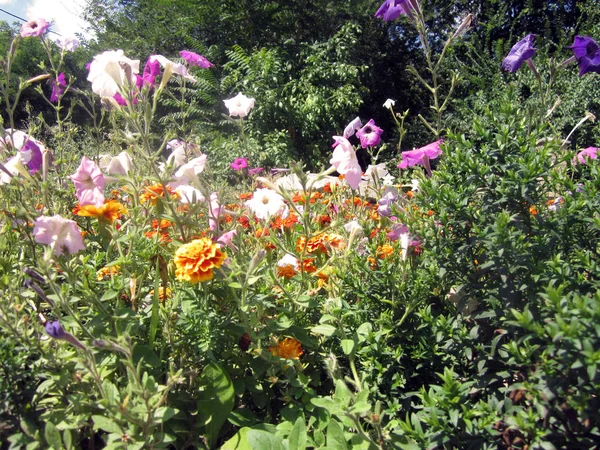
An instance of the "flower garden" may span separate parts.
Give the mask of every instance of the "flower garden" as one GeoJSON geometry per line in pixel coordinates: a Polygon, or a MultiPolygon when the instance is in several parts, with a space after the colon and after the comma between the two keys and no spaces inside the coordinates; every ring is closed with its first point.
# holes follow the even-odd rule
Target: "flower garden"
{"type": "Polygon", "coordinates": [[[562,106],[550,86],[564,76],[576,83],[597,82],[600,72],[600,47],[592,36],[578,35],[544,67],[536,65],[536,51],[545,44],[532,33],[515,40],[499,67],[510,82],[500,97],[481,103],[467,127],[448,120],[448,109],[461,78],[454,73],[441,89],[443,62],[451,48],[474,27],[472,14],[464,17],[440,47],[431,42],[422,5],[416,0],[385,0],[372,20],[399,21],[416,30],[426,69],[412,69],[432,103],[428,111],[417,115],[427,136],[414,148],[404,146],[410,112],[396,112],[394,98],[381,106],[397,129],[385,130],[372,118],[356,117],[334,135],[321,135],[322,158],[310,169],[290,156],[286,166],[258,165],[248,130],[262,99],[231,91],[221,99],[221,120],[230,127],[237,153],[213,155],[210,142],[186,126],[186,95],[216,68],[206,57],[187,49],[174,56],[147,55],[144,63],[117,49],[96,53],[86,68],[88,90],[79,88],[64,67],[80,45],[76,39],[50,40],[45,19],[28,21],[8,43],[0,78],[4,124],[0,136],[0,329],[1,370],[0,448],[297,450],[304,449],[525,449],[596,448],[600,443],[600,132],[592,110],[572,119],[566,134],[553,121],[562,106]],[[37,73],[15,79],[10,72],[22,46],[35,41],[43,50],[37,73]],[[15,119],[23,95],[32,90],[45,100],[48,116],[29,108],[27,121],[15,119]],[[78,124],[68,97],[79,97],[89,119],[85,129],[78,124]],[[521,76],[532,92],[526,102],[510,79],[521,76]],[[572,142],[586,126],[593,139],[577,146],[572,142]],[[183,109],[167,121],[165,98],[183,109]]]}

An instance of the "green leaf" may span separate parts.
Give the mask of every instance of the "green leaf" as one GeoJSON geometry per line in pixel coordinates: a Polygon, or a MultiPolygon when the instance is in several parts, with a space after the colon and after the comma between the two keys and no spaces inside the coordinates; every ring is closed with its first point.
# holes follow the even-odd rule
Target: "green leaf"
{"type": "Polygon", "coordinates": [[[200,383],[201,391],[199,395],[198,406],[198,411],[205,424],[204,434],[211,448],[216,441],[220,430],[233,408],[235,393],[233,382],[225,370],[218,363],[211,362],[205,367],[200,378],[200,383]]]}
{"type": "Polygon", "coordinates": [[[93,415],[92,418],[96,429],[101,429],[107,432],[112,433],[123,434],[123,431],[120,426],[111,419],[103,416],[97,415],[93,415]]]}
{"type": "Polygon", "coordinates": [[[347,443],[342,428],[338,422],[332,419],[328,424],[326,433],[327,443],[327,447],[333,450],[347,450],[347,443]]]}
{"type": "Polygon", "coordinates": [[[155,411],[154,416],[154,420],[158,422],[159,423],[163,423],[167,422],[167,421],[178,413],[178,410],[174,408],[170,407],[160,407],[155,411]]]}
{"type": "Polygon", "coordinates": [[[355,346],[355,341],[352,339],[343,339],[342,341],[341,339],[341,344],[343,352],[347,355],[351,355],[354,350],[355,346]]]}
{"type": "Polygon", "coordinates": [[[305,450],[307,442],[307,435],[305,422],[303,417],[298,417],[288,437],[288,450],[305,450]]]}
{"type": "Polygon", "coordinates": [[[247,440],[247,433],[252,429],[245,427],[239,430],[236,434],[224,443],[220,450],[253,450],[247,440]]]}
{"type": "Polygon", "coordinates": [[[337,328],[331,325],[327,324],[322,324],[316,326],[311,329],[311,332],[315,334],[319,334],[327,336],[331,336],[336,332],[337,328]]]}
{"type": "Polygon", "coordinates": [[[62,449],[62,441],[60,433],[54,424],[50,422],[46,422],[44,432],[44,436],[47,443],[53,448],[58,450],[62,449]]]}
{"type": "Polygon", "coordinates": [[[245,435],[252,450],[284,450],[283,443],[281,439],[275,435],[265,431],[252,429],[245,435]]]}

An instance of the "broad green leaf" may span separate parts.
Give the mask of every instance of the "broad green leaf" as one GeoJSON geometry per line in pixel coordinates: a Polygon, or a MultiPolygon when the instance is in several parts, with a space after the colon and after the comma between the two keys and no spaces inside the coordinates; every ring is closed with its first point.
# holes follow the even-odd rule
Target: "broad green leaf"
{"type": "Polygon", "coordinates": [[[199,393],[198,410],[205,425],[204,434],[210,447],[215,443],[220,430],[233,408],[234,404],[235,391],[232,380],[224,369],[216,363],[212,362],[205,367],[200,378],[201,393],[199,393]]]}
{"type": "Polygon", "coordinates": [[[355,345],[355,341],[352,339],[343,339],[342,341],[341,339],[341,344],[343,352],[347,355],[349,355],[354,352],[355,345]]]}
{"type": "Polygon", "coordinates": [[[49,446],[53,448],[58,450],[62,449],[62,440],[59,431],[54,424],[50,422],[46,422],[44,431],[44,435],[45,439],[49,446]]]}
{"type": "Polygon", "coordinates": [[[239,430],[236,434],[224,443],[220,450],[252,450],[252,448],[248,442],[247,437],[247,433],[252,429],[245,427],[239,430]]]}
{"type": "Polygon", "coordinates": [[[296,421],[294,425],[288,438],[288,450],[306,450],[307,438],[306,427],[305,422],[303,417],[299,417],[296,421]]]}
{"type": "Polygon", "coordinates": [[[273,434],[266,431],[252,429],[248,431],[246,437],[252,450],[284,450],[284,446],[280,438],[273,434]]]}
{"type": "Polygon", "coordinates": [[[315,334],[319,334],[327,336],[331,336],[336,332],[337,328],[332,325],[326,324],[322,324],[316,326],[311,329],[311,332],[315,334]]]}
{"type": "Polygon", "coordinates": [[[347,445],[342,428],[338,422],[332,419],[329,422],[326,433],[327,447],[332,449],[339,450],[347,450],[347,445]]]}
{"type": "Polygon", "coordinates": [[[167,422],[167,421],[178,413],[178,410],[174,408],[170,407],[160,407],[155,411],[154,416],[154,420],[158,422],[159,423],[163,423],[167,422]]]}
{"type": "Polygon", "coordinates": [[[123,431],[120,426],[111,419],[103,416],[97,415],[93,415],[92,418],[96,429],[101,429],[104,431],[111,433],[118,433],[123,434],[123,431]]]}

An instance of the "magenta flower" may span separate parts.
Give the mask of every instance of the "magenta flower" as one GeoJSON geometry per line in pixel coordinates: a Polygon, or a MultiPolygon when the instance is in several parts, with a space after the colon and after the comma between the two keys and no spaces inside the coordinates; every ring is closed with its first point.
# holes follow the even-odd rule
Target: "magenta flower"
{"type": "Polygon", "coordinates": [[[248,175],[252,176],[260,174],[264,169],[261,167],[257,167],[248,170],[248,175]]]}
{"type": "Polygon", "coordinates": [[[596,160],[598,157],[598,152],[600,148],[594,147],[588,147],[577,154],[575,158],[573,158],[572,163],[577,166],[578,162],[582,164],[586,164],[588,158],[589,159],[596,160]]]}
{"type": "Polygon", "coordinates": [[[20,158],[22,163],[27,166],[31,174],[35,173],[42,167],[43,161],[43,157],[42,152],[39,146],[32,139],[28,139],[23,146],[20,151],[20,158]]]}
{"type": "Polygon", "coordinates": [[[189,66],[195,66],[199,67],[203,69],[207,69],[215,66],[203,56],[193,52],[184,50],[179,52],[181,57],[187,62],[189,66]]]}
{"type": "Polygon", "coordinates": [[[423,165],[431,159],[435,159],[441,155],[442,153],[440,146],[444,140],[439,140],[429,144],[421,148],[409,151],[402,152],[402,162],[398,166],[398,168],[402,169],[419,164],[419,165],[423,165]]]}
{"type": "Polygon", "coordinates": [[[57,103],[64,93],[66,89],[67,85],[65,78],[65,73],[60,73],[57,78],[57,79],[52,82],[52,90],[50,98],[50,102],[57,103]]]}
{"type": "Polygon", "coordinates": [[[586,36],[576,36],[573,44],[568,48],[572,49],[577,60],[580,71],[579,76],[583,76],[586,72],[593,72],[600,73],[600,47],[594,39],[586,36]]]}
{"type": "Polygon", "coordinates": [[[63,218],[59,215],[53,216],[42,216],[35,220],[33,232],[34,238],[37,243],[52,246],[54,253],[58,256],[65,254],[72,254],[85,249],[81,233],[75,221],[63,218]]]}
{"type": "Polygon", "coordinates": [[[374,120],[370,118],[369,122],[356,132],[357,136],[360,140],[362,148],[366,148],[372,146],[379,145],[381,140],[382,129],[376,126],[374,120]]]}
{"type": "Polygon", "coordinates": [[[81,206],[92,204],[90,205],[103,206],[105,198],[103,193],[105,181],[102,173],[100,169],[95,163],[84,156],[81,161],[80,165],[77,169],[75,173],[71,175],[71,179],[75,185],[77,197],[81,206]]]}
{"type": "Polygon", "coordinates": [[[414,9],[411,0],[386,0],[379,8],[375,14],[375,17],[381,18],[385,21],[392,21],[396,19],[401,15],[407,15],[412,21],[413,17],[412,9],[414,9]]]}
{"type": "Polygon", "coordinates": [[[515,72],[522,66],[523,62],[532,58],[536,52],[536,48],[533,47],[533,42],[536,36],[533,34],[529,34],[524,38],[512,47],[509,53],[503,61],[501,68],[510,72],[515,72]]]}
{"type": "Polygon", "coordinates": [[[339,136],[334,136],[333,138],[338,144],[335,148],[330,163],[339,173],[344,175],[347,182],[353,189],[357,189],[360,183],[362,176],[362,170],[358,162],[355,151],[351,144],[346,138],[339,136]]]}
{"type": "Polygon", "coordinates": [[[233,170],[240,171],[248,167],[248,158],[236,158],[233,163],[232,162],[230,166],[233,170]]]}
{"type": "MultiPolygon", "coordinates": [[[[149,58],[146,63],[144,69],[142,79],[142,84],[147,85],[151,87],[155,87],[156,81],[156,77],[160,75],[161,69],[160,63],[157,59],[149,58]]],[[[137,87],[141,89],[141,85],[137,87]]]]}
{"type": "Polygon", "coordinates": [[[23,24],[20,31],[21,37],[39,37],[44,35],[50,26],[49,22],[42,18],[38,18],[27,22],[23,24]]]}

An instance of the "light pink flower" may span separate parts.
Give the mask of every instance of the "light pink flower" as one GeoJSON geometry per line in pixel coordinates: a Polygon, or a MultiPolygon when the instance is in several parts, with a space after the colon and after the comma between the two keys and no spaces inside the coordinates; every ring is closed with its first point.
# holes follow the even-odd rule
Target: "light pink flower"
{"type": "Polygon", "coordinates": [[[123,50],[119,50],[113,51],[107,51],[95,56],[91,63],[87,79],[92,83],[92,90],[97,94],[103,97],[112,97],[126,86],[132,86],[136,84],[137,79],[136,74],[139,73],[140,60],[131,60],[125,56],[123,50]]]}
{"type": "Polygon", "coordinates": [[[355,134],[355,132],[362,128],[362,123],[360,117],[357,117],[349,123],[344,130],[343,135],[344,138],[348,139],[355,134]]]}
{"type": "Polygon", "coordinates": [[[229,115],[232,116],[246,117],[255,104],[255,99],[246,96],[240,92],[238,95],[230,99],[224,100],[225,105],[229,111],[229,115]]]}
{"type": "Polygon", "coordinates": [[[100,206],[104,204],[105,197],[103,193],[105,182],[104,177],[100,169],[95,163],[84,156],[81,161],[80,165],[77,169],[75,173],[71,175],[71,179],[75,185],[77,198],[78,198],[80,205],[91,205],[100,206]]]}
{"type": "Polygon", "coordinates": [[[594,160],[598,158],[598,152],[600,148],[594,147],[588,147],[577,154],[575,158],[573,158],[572,163],[577,166],[578,162],[585,165],[588,158],[594,160]]]}
{"type": "Polygon", "coordinates": [[[175,188],[175,192],[179,193],[181,203],[186,204],[201,202],[203,202],[206,200],[204,196],[200,190],[192,186],[184,184],[180,184],[175,188]]]}
{"type": "Polygon", "coordinates": [[[362,175],[362,170],[356,156],[354,149],[351,144],[345,137],[335,136],[333,138],[336,142],[338,144],[334,150],[330,162],[336,169],[339,173],[344,175],[347,182],[353,189],[357,189],[360,183],[362,175]]]}
{"type": "Polygon", "coordinates": [[[223,209],[219,202],[218,195],[216,192],[212,192],[210,197],[209,210],[209,229],[212,231],[216,230],[218,226],[218,221],[220,216],[223,209]]]}
{"type": "Polygon", "coordinates": [[[40,216],[34,223],[34,228],[33,233],[35,241],[38,243],[52,246],[55,255],[59,256],[65,253],[72,254],[85,249],[81,232],[75,221],[63,218],[58,214],[53,216],[40,216]]]}
{"type": "Polygon", "coordinates": [[[51,24],[43,18],[39,18],[37,19],[31,20],[23,24],[20,31],[21,37],[38,37],[44,35],[48,29],[51,24]]]}
{"type": "Polygon", "coordinates": [[[194,77],[190,75],[186,67],[182,64],[174,62],[161,55],[152,55],[149,59],[150,63],[157,61],[164,68],[163,81],[161,81],[161,85],[164,86],[173,73],[177,74],[186,79],[192,82],[196,81],[194,77]]]}
{"type": "Polygon", "coordinates": [[[440,146],[444,140],[439,140],[429,144],[421,148],[409,151],[402,152],[402,162],[397,166],[401,169],[405,169],[405,168],[419,164],[419,165],[423,165],[425,156],[430,159],[434,159],[441,155],[442,153],[440,146]]]}
{"type": "Polygon", "coordinates": [[[235,251],[236,250],[237,250],[236,246],[233,244],[233,240],[237,234],[237,230],[236,231],[235,229],[224,233],[218,238],[216,242],[226,246],[230,248],[235,251]]]}

